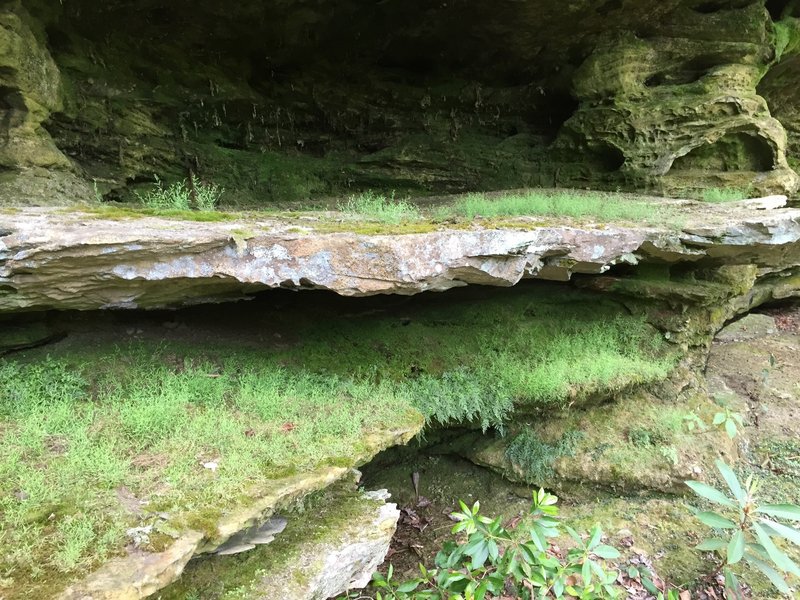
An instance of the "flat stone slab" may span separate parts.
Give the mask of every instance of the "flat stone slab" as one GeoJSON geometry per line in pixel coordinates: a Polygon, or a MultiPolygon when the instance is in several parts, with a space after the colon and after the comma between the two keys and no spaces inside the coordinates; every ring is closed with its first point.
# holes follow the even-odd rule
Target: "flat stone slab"
{"type": "Polygon", "coordinates": [[[777,334],[778,330],[775,319],[768,315],[752,313],[728,325],[719,332],[715,338],[716,342],[736,342],[756,339],[772,335],[777,334]]]}
{"type": "Polygon", "coordinates": [[[284,219],[242,215],[242,219],[208,223],[147,216],[139,218],[103,219],[94,214],[51,208],[28,208],[0,213],[0,312],[54,309],[156,308],[238,298],[270,288],[323,289],[347,296],[386,294],[409,295],[427,291],[441,291],[470,284],[512,286],[525,277],[565,281],[575,274],[600,274],[617,265],[652,261],[669,263],[707,261],[717,264],[753,264],[770,268],[800,262],[800,209],[761,210],[742,203],[697,207],[697,203],[682,202],[688,216],[680,229],[632,224],[604,224],[568,221],[545,224],[538,218],[518,218],[503,226],[479,219],[460,228],[444,226],[425,233],[386,233],[371,235],[348,232],[321,233],[314,224],[331,223],[331,214],[301,219],[284,219]]]}
{"type": "MultiPolygon", "coordinates": [[[[201,554],[214,553],[240,532],[261,528],[281,508],[309,494],[326,488],[348,476],[353,469],[337,466],[326,466],[305,474],[264,482],[262,493],[238,509],[231,511],[218,521],[214,536],[191,530],[184,531],[162,552],[129,551],[127,555],[112,559],[82,581],[71,584],[58,596],[58,600],[139,600],[149,597],[173,582],[180,576],[190,559],[201,554]]],[[[366,438],[367,451],[354,462],[358,465],[367,462],[379,452],[395,445],[404,445],[422,429],[421,419],[417,426],[377,433],[366,438]]]]}

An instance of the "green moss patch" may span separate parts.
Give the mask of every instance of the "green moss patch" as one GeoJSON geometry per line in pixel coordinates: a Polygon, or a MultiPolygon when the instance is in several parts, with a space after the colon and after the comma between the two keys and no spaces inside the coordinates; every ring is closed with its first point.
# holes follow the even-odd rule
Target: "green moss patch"
{"type": "Polygon", "coordinates": [[[3,578],[9,581],[41,582],[85,571],[124,548],[128,527],[151,522],[159,512],[175,515],[161,537],[152,536],[153,549],[160,549],[174,531],[187,526],[210,532],[225,509],[247,502],[249,492],[261,482],[325,465],[352,466],[363,453],[371,433],[416,426],[424,416],[431,423],[503,428],[513,411],[559,407],[664,377],[674,364],[655,330],[611,301],[560,286],[522,286],[516,289],[415,298],[400,305],[339,304],[311,315],[303,304],[266,313],[236,310],[218,330],[218,316],[186,315],[193,327],[174,332],[165,342],[162,327],[121,344],[115,329],[74,336],[54,346],[3,359],[0,366],[0,508],[6,540],[3,578]],[[275,332],[266,343],[261,332],[275,332]]]}
{"type": "Polygon", "coordinates": [[[677,216],[674,209],[651,201],[635,200],[614,194],[598,192],[585,192],[570,190],[528,190],[523,192],[503,194],[491,197],[484,194],[470,194],[455,202],[452,206],[439,208],[440,217],[452,214],[471,219],[480,216],[489,218],[523,216],[566,217],[581,219],[593,218],[602,221],[631,221],[650,224],[661,224],[677,216]]]}

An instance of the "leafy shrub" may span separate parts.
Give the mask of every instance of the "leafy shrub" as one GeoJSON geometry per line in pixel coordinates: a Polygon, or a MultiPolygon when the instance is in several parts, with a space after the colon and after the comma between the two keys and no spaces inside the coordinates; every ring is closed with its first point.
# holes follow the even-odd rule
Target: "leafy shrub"
{"type": "Polygon", "coordinates": [[[779,548],[776,537],[800,546],[800,531],[795,524],[800,521],[800,506],[792,504],[758,504],[755,498],[760,483],[750,476],[743,487],[734,472],[727,464],[718,460],[716,465],[730,492],[724,492],[702,482],[692,481],[685,482],[694,493],[720,507],[722,512],[694,510],[696,517],[704,524],[716,530],[714,536],[704,540],[697,546],[698,550],[718,553],[722,560],[728,598],[742,598],[741,588],[732,567],[743,561],[761,571],[780,592],[787,595],[792,593],[786,577],[800,578],[800,567],[779,548]],[[794,525],[787,525],[779,520],[791,521],[794,525]]]}
{"type": "Polygon", "coordinates": [[[603,531],[596,525],[586,537],[567,526],[563,526],[576,545],[562,558],[554,552],[548,540],[560,534],[561,523],[558,518],[557,498],[541,489],[534,493],[531,511],[514,531],[506,530],[500,518],[494,519],[481,515],[479,503],[470,508],[461,501],[459,512],[453,513],[452,518],[458,522],[451,532],[460,535],[460,539],[446,543],[435,559],[436,568],[428,569],[420,564],[420,577],[400,583],[393,580],[393,570],[391,566],[386,576],[376,573],[372,578],[377,600],[481,600],[494,597],[510,597],[528,600],[542,600],[554,598],[579,598],[583,600],[595,600],[621,597],[616,582],[618,572],[607,569],[604,560],[620,557],[616,549],[602,543],[603,531]]]}
{"type": "Polygon", "coordinates": [[[421,219],[421,214],[418,208],[406,200],[395,200],[393,191],[389,198],[370,191],[351,196],[346,203],[339,205],[340,210],[355,217],[371,219],[390,224],[398,224],[404,221],[413,221],[421,219]]]}

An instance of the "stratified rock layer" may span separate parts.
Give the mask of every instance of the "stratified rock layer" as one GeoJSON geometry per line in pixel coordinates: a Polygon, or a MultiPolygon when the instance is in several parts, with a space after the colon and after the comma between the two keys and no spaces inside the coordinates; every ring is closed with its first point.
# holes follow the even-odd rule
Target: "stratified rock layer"
{"type": "Polygon", "coordinates": [[[269,288],[326,289],[348,296],[383,294],[413,294],[429,290],[440,291],[469,284],[512,286],[525,277],[566,281],[574,274],[601,274],[615,265],[648,262],[673,264],[682,262],[710,266],[748,264],[764,269],[779,269],[795,264],[800,257],[800,210],[759,211],[742,204],[713,209],[703,204],[701,215],[693,218],[690,204],[686,204],[687,218],[682,228],[564,223],[543,225],[532,219],[519,221],[515,227],[499,228],[477,223],[466,229],[443,229],[426,233],[368,235],[344,232],[324,234],[298,228],[296,222],[257,218],[219,223],[198,223],[155,218],[101,220],[92,215],[30,208],[0,216],[0,312],[53,309],[146,308],[172,306],[237,297],[269,288]]]}

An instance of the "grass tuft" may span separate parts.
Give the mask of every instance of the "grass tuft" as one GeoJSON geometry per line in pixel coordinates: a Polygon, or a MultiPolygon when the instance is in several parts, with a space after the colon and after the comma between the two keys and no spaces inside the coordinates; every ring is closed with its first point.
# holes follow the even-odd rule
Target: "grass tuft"
{"type": "Polygon", "coordinates": [[[156,175],[153,187],[145,193],[135,192],[137,198],[145,208],[157,210],[190,211],[194,206],[198,211],[205,212],[215,211],[224,190],[215,184],[206,184],[192,175],[189,181],[184,180],[165,185],[156,175]]]}
{"type": "Polygon", "coordinates": [[[421,211],[408,200],[396,200],[393,193],[388,197],[369,191],[357,195],[351,196],[347,201],[340,205],[340,210],[355,218],[367,219],[389,224],[398,224],[409,221],[417,221],[422,219],[421,211]]]}
{"type": "Polygon", "coordinates": [[[710,188],[702,191],[701,200],[708,203],[720,203],[740,201],[748,198],[750,194],[746,191],[738,188],[710,188]]]}
{"type": "Polygon", "coordinates": [[[513,464],[521,469],[527,481],[532,484],[545,485],[554,474],[553,465],[556,459],[562,456],[572,456],[584,434],[578,431],[567,431],[556,444],[550,444],[542,441],[531,428],[526,427],[511,441],[506,451],[506,456],[513,464]]]}
{"type": "Polygon", "coordinates": [[[190,340],[162,342],[162,331],[149,341],[132,341],[116,347],[116,336],[94,347],[70,338],[49,349],[59,353],[47,358],[40,349],[0,360],[0,531],[3,537],[2,577],[21,582],[85,570],[126,547],[128,527],[162,523],[152,515],[162,510],[174,516],[167,524],[174,532],[197,518],[212,527],[216,515],[243,500],[265,480],[330,464],[352,465],[371,433],[418,425],[423,415],[429,422],[502,428],[517,406],[533,410],[557,408],[665,377],[673,363],[656,331],[611,301],[562,288],[524,286],[499,293],[456,296],[442,304],[423,297],[397,311],[368,311],[357,319],[335,310],[320,318],[311,318],[300,308],[290,315],[284,308],[266,321],[291,323],[275,345],[244,343],[237,335],[227,340],[208,330],[208,343],[198,343],[204,326],[192,327],[190,340]],[[145,499],[144,518],[131,514],[120,498],[145,499]]]}
{"type": "Polygon", "coordinates": [[[450,207],[441,210],[440,217],[454,214],[471,219],[478,217],[536,216],[586,218],[592,218],[608,221],[628,220],[633,221],[663,221],[665,210],[650,202],[638,201],[600,192],[584,193],[573,191],[546,192],[542,191],[528,191],[523,193],[506,194],[495,197],[489,197],[484,194],[470,194],[450,207]]]}

